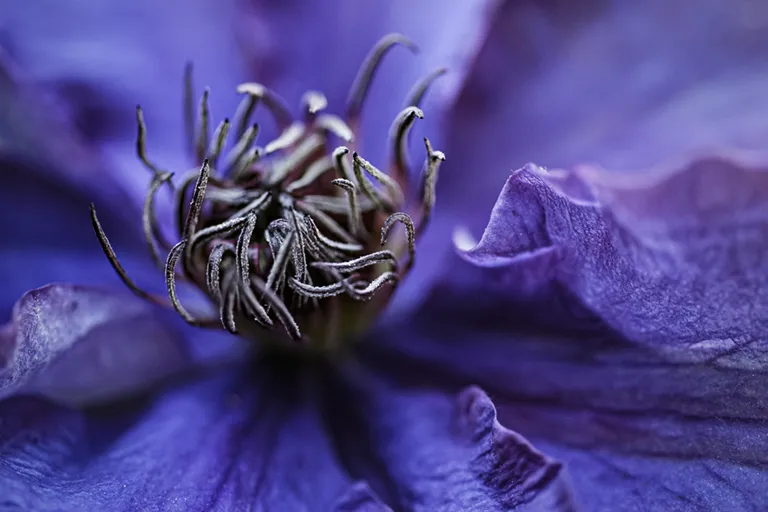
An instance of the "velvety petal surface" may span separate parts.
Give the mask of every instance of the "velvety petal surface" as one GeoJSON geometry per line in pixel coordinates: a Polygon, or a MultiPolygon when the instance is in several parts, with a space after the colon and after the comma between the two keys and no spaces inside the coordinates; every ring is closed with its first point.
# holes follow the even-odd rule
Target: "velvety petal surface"
{"type": "Polygon", "coordinates": [[[137,198],[143,196],[149,181],[148,175],[135,158],[135,105],[142,105],[148,127],[148,153],[160,166],[183,172],[191,162],[187,157],[184,135],[182,108],[182,79],[185,63],[192,60],[195,66],[196,92],[199,96],[205,86],[210,86],[212,113],[215,119],[233,115],[238,101],[234,88],[243,78],[240,72],[240,53],[230,32],[235,20],[234,2],[199,0],[158,4],[149,0],[127,3],[108,2],[95,6],[89,1],[58,2],[54,0],[35,0],[24,3],[6,3],[0,10],[1,45],[35,85],[50,93],[77,127],[79,134],[104,151],[108,164],[106,170],[137,198]]]}
{"type": "Polygon", "coordinates": [[[187,345],[179,339],[178,333],[169,328],[148,305],[126,296],[79,286],[54,284],[28,292],[16,303],[11,321],[0,330],[0,398],[20,392],[41,394],[65,403],[76,404],[99,401],[118,395],[140,391],[184,369],[191,364],[193,358],[187,345]]]}
{"type": "Polygon", "coordinates": [[[418,172],[425,156],[420,136],[427,135],[438,144],[442,143],[440,123],[463,80],[472,60],[483,41],[497,2],[493,0],[470,2],[433,0],[418,2],[403,0],[365,4],[351,0],[324,0],[277,2],[258,0],[237,0],[241,14],[238,33],[242,44],[251,54],[250,79],[267,84],[286,98],[294,111],[298,111],[300,98],[306,90],[320,90],[327,96],[332,111],[343,115],[349,89],[366,55],[380,38],[392,32],[403,33],[420,48],[416,55],[402,47],[393,48],[384,59],[371,88],[363,110],[363,152],[366,158],[382,168],[386,168],[389,127],[404,104],[407,93],[418,80],[437,68],[448,67],[449,73],[436,82],[424,105],[425,119],[416,123],[413,140],[418,158],[413,165],[418,172]]]}
{"type": "Polygon", "coordinates": [[[760,510],[767,506],[763,490],[768,480],[768,458],[763,441],[768,434],[766,322],[768,306],[768,167],[764,155],[732,154],[688,159],[643,173],[620,174],[583,166],[567,172],[528,167],[512,174],[501,194],[481,242],[462,254],[467,262],[454,261],[453,283],[438,288],[424,309],[404,331],[385,333],[370,347],[372,364],[398,367],[414,386],[455,389],[467,383],[481,384],[497,402],[502,423],[528,437],[544,453],[563,461],[571,476],[575,496],[586,510],[760,510]]]}
{"type": "Polygon", "coordinates": [[[489,398],[479,389],[469,388],[454,399],[437,392],[404,392],[366,372],[362,382],[348,372],[331,375],[327,367],[312,367],[270,357],[249,368],[200,377],[197,382],[172,386],[157,397],[76,412],[30,397],[15,397],[0,403],[0,490],[6,503],[23,508],[97,508],[159,510],[226,510],[246,508],[257,510],[379,511],[392,510],[572,510],[561,466],[531,447],[523,438],[500,426],[489,398]]]}
{"type": "Polygon", "coordinates": [[[204,377],[194,383],[175,386],[157,398],[76,412],[23,396],[0,403],[0,491],[5,502],[23,509],[116,510],[328,510],[352,486],[327,442],[313,399],[312,381],[299,376],[292,367],[261,365],[244,370],[204,377]]]}
{"type": "Polygon", "coordinates": [[[64,281],[94,284],[114,279],[114,273],[105,259],[94,234],[88,214],[88,204],[92,201],[97,204],[101,221],[131,272],[140,271],[146,258],[131,258],[142,248],[139,236],[138,203],[134,204],[111,174],[98,152],[73,126],[72,121],[47,91],[32,83],[17,66],[4,61],[0,50],[0,177],[0,200],[5,221],[0,246],[0,320],[6,320],[15,301],[26,291],[54,281],[64,281]]]}
{"type": "Polygon", "coordinates": [[[552,167],[566,168],[585,162],[595,162],[612,170],[639,170],[684,153],[703,149],[736,147],[744,149],[762,149],[768,125],[765,96],[768,73],[768,6],[760,1],[683,0],[672,3],[662,0],[635,2],[606,1],[568,2],[559,1],[511,0],[503,2],[453,113],[446,153],[451,156],[441,174],[441,197],[452,204],[466,204],[465,215],[475,233],[482,233],[492,203],[510,171],[532,161],[552,167]],[[470,195],[466,179],[452,181],[452,176],[464,177],[464,169],[474,169],[470,195]]]}
{"type": "Polygon", "coordinates": [[[453,395],[422,389],[403,390],[395,383],[401,376],[391,370],[377,375],[361,366],[345,373],[345,379],[330,383],[327,397],[329,430],[334,433],[336,446],[342,460],[355,478],[366,480],[381,499],[395,510],[429,511],[498,510],[573,510],[567,478],[560,464],[538,451],[524,438],[500,425],[496,419],[496,410],[487,395],[480,389],[471,387],[453,395]]]}

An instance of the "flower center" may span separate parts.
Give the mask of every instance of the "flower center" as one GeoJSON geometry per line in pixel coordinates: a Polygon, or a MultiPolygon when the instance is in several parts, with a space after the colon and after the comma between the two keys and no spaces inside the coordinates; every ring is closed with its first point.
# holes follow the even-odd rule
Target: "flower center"
{"type": "Polygon", "coordinates": [[[397,44],[414,49],[413,42],[395,33],[380,40],[366,59],[351,89],[345,119],[323,112],[327,104],[325,96],[312,90],[302,97],[303,120],[294,120],[278,95],[258,83],[245,83],[237,88],[244,97],[235,115],[233,148],[223,155],[232,126],[227,118],[210,134],[207,89],[203,94],[195,121],[190,65],[185,72],[185,117],[188,137],[198,168],[173,185],[173,174],[162,170],[147,158],[145,146],[146,129],[141,108],[137,107],[138,135],[136,153],[153,176],[143,207],[144,236],[153,258],[165,272],[168,297],[154,296],[135,285],[122,268],[91,205],[92,223],[106,255],[123,282],[136,294],[155,303],[174,308],[189,324],[204,327],[222,327],[232,333],[273,342],[279,347],[309,347],[322,350],[338,348],[340,341],[368,326],[384,308],[397,282],[404,278],[414,263],[414,241],[426,226],[434,201],[438,167],[445,157],[424,139],[427,154],[418,194],[410,194],[407,149],[408,134],[416,118],[424,117],[418,106],[431,83],[445,71],[440,68],[415,85],[391,130],[389,173],[383,172],[354,151],[355,133],[366,92],[384,53],[397,44]],[[179,242],[172,244],[166,239],[155,214],[155,195],[165,185],[172,189],[179,242]],[[179,300],[177,282],[200,288],[218,309],[218,316],[190,312],[179,300]],[[259,126],[250,122],[257,105],[263,105],[275,119],[281,134],[263,147],[255,145],[259,126]],[[405,236],[389,236],[396,224],[402,224],[405,236]],[[348,144],[331,150],[334,138],[348,144]]]}

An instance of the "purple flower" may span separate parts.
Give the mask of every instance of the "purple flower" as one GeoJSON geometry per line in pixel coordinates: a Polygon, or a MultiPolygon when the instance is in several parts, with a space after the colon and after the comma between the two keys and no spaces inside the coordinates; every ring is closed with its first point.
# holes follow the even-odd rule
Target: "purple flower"
{"type": "MultiPolygon", "coordinates": [[[[4,107],[0,129],[4,209],[13,213],[2,254],[5,308],[24,290],[54,280],[81,283],[47,285],[22,295],[0,340],[0,485],[3,504],[29,509],[57,509],[504,510],[759,510],[765,508],[764,337],[767,318],[768,174],[759,136],[768,126],[759,108],[767,68],[764,8],[717,1],[564,7],[510,1],[479,11],[461,2],[418,13],[404,2],[375,13],[352,2],[314,8],[240,0],[213,7],[199,0],[183,11],[153,11],[153,18],[133,18],[150,3],[134,3],[119,12],[72,12],[55,3],[9,9],[0,33],[8,71],[0,83],[4,107]],[[268,177],[285,171],[285,184],[303,179],[322,154],[290,167],[273,157],[265,179],[238,168],[248,153],[229,160],[229,180],[213,173],[198,223],[193,191],[203,194],[199,157],[182,205],[181,233],[173,233],[161,220],[180,216],[159,199],[156,215],[143,208],[151,241],[173,234],[180,275],[208,292],[225,326],[242,334],[238,338],[196,328],[120,291],[86,219],[89,201],[127,272],[157,302],[166,290],[161,270],[150,267],[139,219],[148,181],[167,193],[163,168],[185,170],[179,74],[185,58],[195,58],[195,76],[211,85],[211,133],[221,112],[234,113],[240,97],[218,93],[255,78],[297,102],[305,89],[324,91],[330,107],[344,105],[346,89],[369,47],[389,29],[407,33],[422,45],[422,58],[407,64],[407,51],[390,51],[364,104],[361,157],[382,167],[388,160],[383,137],[411,83],[460,49],[459,72],[434,85],[413,130],[446,152],[429,231],[417,244],[415,266],[399,286],[391,312],[372,324],[390,288],[378,287],[370,302],[353,301],[387,271],[404,279],[410,260],[405,232],[391,232],[391,258],[363,233],[376,233],[392,212],[415,203],[414,223],[429,210],[434,174],[402,201],[389,181],[370,191],[354,172],[332,201],[326,187],[312,191],[341,224],[336,242],[364,245],[376,267],[342,247],[314,240],[307,214],[277,199],[276,215],[296,224],[262,226],[236,214],[273,189],[268,177]],[[251,301],[239,279],[269,278],[270,262],[297,232],[305,235],[305,251],[285,249],[285,269],[251,301]],[[136,101],[146,114],[148,158],[163,169],[137,171],[131,119],[136,101]],[[189,244],[205,228],[214,232],[201,266],[189,244]],[[327,356],[307,357],[265,348],[269,339],[281,347],[317,348],[327,356]],[[333,336],[327,326],[350,333],[361,320],[367,326],[359,336],[333,336]],[[356,215],[347,201],[353,188],[366,215],[356,215]],[[283,302],[267,296],[283,276],[283,302]],[[238,217],[235,237],[219,226],[238,217]],[[250,229],[259,243],[237,243],[250,229]],[[454,225],[455,252],[444,241],[454,225]],[[488,207],[507,178],[489,219],[488,207]]],[[[210,302],[183,294],[183,305],[197,312],[210,302]]],[[[286,132],[278,123],[263,126],[265,142],[286,132]]],[[[215,157],[217,139],[212,135],[197,151],[215,157]]],[[[298,118],[319,124],[316,112],[298,118]]]]}

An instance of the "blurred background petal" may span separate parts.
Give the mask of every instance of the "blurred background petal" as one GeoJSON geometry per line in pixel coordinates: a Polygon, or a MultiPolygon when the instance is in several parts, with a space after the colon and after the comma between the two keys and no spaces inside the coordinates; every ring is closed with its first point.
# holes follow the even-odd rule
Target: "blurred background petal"
{"type": "Polygon", "coordinates": [[[549,167],[568,168],[575,164],[594,163],[612,170],[638,170],[690,152],[723,148],[754,149],[764,147],[768,128],[766,85],[768,78],[768,5],[756,1],[696,0],[627,2],[604,0],[583,2],[508,0],[499,8],[490,32],[455,107],[448,145],[454,158],[447,161],[441,179],[440,206],[460,204],[465,209],[461,219],[479,236],[494,200],[510,171],[530,161],[549,167]],[[450,181],[455,169],[472,169],[475,181],[450,181]]]}

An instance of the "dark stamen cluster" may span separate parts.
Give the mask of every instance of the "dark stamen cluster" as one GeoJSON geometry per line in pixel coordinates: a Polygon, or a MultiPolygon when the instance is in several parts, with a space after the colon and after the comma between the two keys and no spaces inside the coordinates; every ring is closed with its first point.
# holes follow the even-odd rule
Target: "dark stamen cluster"
{"type": "Polygon", "coordinates": [[[407,98],[406,106],[393,122],[390,173],[383,172],[345,145],[330,151],[330,141],[337,137],[351,146],[367,89],[384,53],[397,44],[412,48],[414,44],[400,35],[383,37],[368,56],[352,88],[345,119],[323,112],[328,101],[321,93],[309,91],[302,98],[303,120],[294,120],[278,96],[258,83],[241,84],[237,91],[245,96],[235,116],[235,142],[229,153],[222,155],[232,126],[226,118],[210,135],[208,91],[204,91],[195,122],[191,66],[185,72],[185,117],[189,142],[199,166],[173,186],[171,173],[163,171],[146,157],[146,129],[141,109],[137,107],[137,154],[153,177],[143,207],[143,230],[152,257],[165,272],[168,297],[159,297],[143,291],[125,274],[91,206],[92,223],[108,259],[127,286],[136,294],[148,300],[174,308],[188,323],[199,326],[221,325],[228,331],[241,334],[252,325],[269,329],[280,323],[292,340],[314,340],[340,334],[326,327],[339,313],[339,305],[366,302],[387,284],[396,284],[414,264],[414,240],[425,226],[432,208],[438,168],[445,156],[424,139],[427,153],[418,201],[407,204],[409,176],[406,152],[408,133],[416,118],[424,117],[418,106],[431,82],[445,71],[437,70],[416,85],[407,98]],[[165,184],[172,190],[179,241],[173,245],[166,240],[155,214],[155,196],[165,184]],[[192,313],[182,305],[177,294],[177,281],[200,287],[219,309],[218,319],[192,313]],[[278,137],[262,147],[255,145],[259,127],[249,121],[259,103],[269,111],[281,131],[278,137]],[[405,239],[388,242],[388,235],[397,222],[405,226],[405,239]]]}

